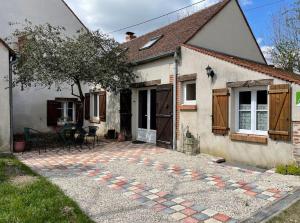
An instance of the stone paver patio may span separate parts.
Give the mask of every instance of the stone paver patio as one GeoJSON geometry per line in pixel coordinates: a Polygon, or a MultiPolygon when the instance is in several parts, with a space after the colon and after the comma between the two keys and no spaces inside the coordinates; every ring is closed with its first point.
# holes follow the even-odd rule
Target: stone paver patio
{"type": "Polygon", "coordinates": [[[260,209],[285,196],[295,187],[300,186],[300,179],[296,177],[287,177],[276,174],[271,171],[260,172],[239,167],[213,163],[210,157],[205,155],[190,157],[183,154],[146,144],[137,144],[112,142],[110,143],[103,143],[93,150],[49,151],[40,155],[35,151],[17,155],[19,159],[34,170],[48,178],[64,190],[66,194],[73,198],[92,219],[98,222],[169,222],[175,221],[188,223],[201,222],[224,222],[231,223],[240,221],[249,217],[260,209]]]}

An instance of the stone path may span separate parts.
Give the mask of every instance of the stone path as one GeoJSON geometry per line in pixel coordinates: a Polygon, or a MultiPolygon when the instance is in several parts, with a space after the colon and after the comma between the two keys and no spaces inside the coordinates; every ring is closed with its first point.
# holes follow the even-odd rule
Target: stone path
{"type": "MultiPolygon", "coordinates": [[[[165,215],[168,220],[188,223],[201,222],[225,222],[229,223],[238,222],[243,215],[230,209],[226,212],[212,208],[210,202],[199,201],[196,199],[191,200],[170,191],[164,191],[159,188],[154,187],[156,181],[153,179],[151,186],[137,180],[139,168],[147,168],[149,171],[161,173],[165,172],[172,177],[177,177],[183,180],[186,180],[196,186],[205,183],[209,189],[203,193],[203,188],[199,188],[198,196],[206,193],[209,197],[209,190],[214,191],[219,194],[226,193],[230,196],[236,196],[236,199],[244,199],[248,202],[249,199],[256,204],[252,209],[258,209],[268,203],[273,202],[285,196],[288,191],[282,191],[277,188],[268,188],[252,182],[238,181],[231,179],[231,176],[226,176],[214,174],[210,174],[194,168],[185,168],[175,164],[160,161],[153,159],[143,157],[143,154],[165,156],[167,150],[146,144],[136,145],[129,143],[109,143],[102,145],[91,151],[85,150],[81,152],[74,150],[70,151],[49,151],[40,155],[36,152],[31,152],[23,154],[18,154],[19,159],[34,170],[47,177],[51,180],[56,173],[59,173],[60,177],[75,176],[84,176],[96,182],[99,187],[105,187],[109,190],[116,191],[111,205],[118,200],[121,195],[127,197],[130,201],[149,209],[155,213],[165,215]],[[108,163],[122,162],[125,167],[129,165],[136,165],[137,174],[126,178],[119,174],[114,173],[113,169],[108,169],[108,163]]],[[[217,168],[232,168],[241,172],[239,174],[261,175],[262,173],[241,168],[211,163],[207,163],[207,165],[216,165],[217,168]]],[[[73,199],[77,201],[81,207],[82,206],[79,200],[74,195],[73,199]]],[[[189,188],[183,188],[184,192],[189,192],[189,188]]],[[[99,222],[107,222],[103,220],[93,219],[99,222]]],[[[59,181],[52,180],[60,186],[59,181]]],[[[247,208],[241,211],[248,212],[247,208]]],[[[121,170],[126,172],[126,167],[121,170]]],[[[95,211],[101,213],[101,209],[95,211]]],[[[91,200],[85,202],[93,203],[91,200]]],[[[89,209],[84,211],[89,213],[89,209]]]]}

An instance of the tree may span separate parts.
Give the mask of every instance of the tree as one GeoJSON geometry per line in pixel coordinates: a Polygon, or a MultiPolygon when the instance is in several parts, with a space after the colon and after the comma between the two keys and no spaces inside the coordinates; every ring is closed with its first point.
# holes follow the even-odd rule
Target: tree
{"type": "MultiPolygon", "coordinates": [[[[121,89],[129,87],[129,84],[134,80],[135,76],[132,71],[130,64],[128,64],[126,54],[126,49],[123,49],[119,43],[98,31],[90,32],[83,30],[78,31],[77,36],[69,37],[66,34],[66,28],[59,26],[53,26],[49,24],[33,26],[30,22],[26,21],[26,26],[21,30],[16,30],[11,39],[14,39],[22,37],[23,41],[19,42],[19,58],[16,65],[13,70],[14,74],[13,87],[19,86],[23,89],[29,87],[43,86],[60,91],[62,86],[69,85],[72,95],[78,97],[81,103],[81,111],[83,111],[83,103],[85,99],[82,89],[83,84],[93,86],[99,85],[107,91],[116,92],[121,89]],[[78,90],[78,94],[74,93],[73,89],[74,85],[78,90]]],[[[83,117],[81,113],[80,117],[83,117]]],[[[83,119],[81,121],[83,125],[83,119]]]]}
{"type": "Polygon", "coordinates": [[[289,9],[280,11],[279,15],[275,16],[273,20],[274,37],[273,39],[274,47],[271,53],[273,63],[277,66],[291,72],[300,72],[300,1],[298,0],[294,2],[294,6],[289,9]]]}

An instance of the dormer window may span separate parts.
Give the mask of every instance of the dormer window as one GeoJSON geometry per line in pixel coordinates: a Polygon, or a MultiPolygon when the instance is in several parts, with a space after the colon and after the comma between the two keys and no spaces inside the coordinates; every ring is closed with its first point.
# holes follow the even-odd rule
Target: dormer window
{"type": "Polygon", "coordinates": [[[157,43],[159,39],[161,39],[163,35],[159,35],[161,36],[157,36],[150,39],[144,46],[139,49],[140,50],[142,50],[147,49],[151,47],[156,43],[157,43]]]}

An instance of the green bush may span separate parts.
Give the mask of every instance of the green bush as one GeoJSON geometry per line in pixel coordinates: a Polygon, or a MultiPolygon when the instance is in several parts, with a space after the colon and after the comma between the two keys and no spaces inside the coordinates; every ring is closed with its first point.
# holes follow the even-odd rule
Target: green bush
{"type": "Polygon", "coordinates": [[[277,173],[285,175],[295,175],[300,176],[300,167],[294,164],[290,164],[292,165],[280,165],[276,167],[276,173],[277,173]]]}

